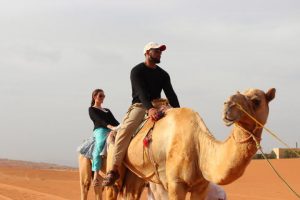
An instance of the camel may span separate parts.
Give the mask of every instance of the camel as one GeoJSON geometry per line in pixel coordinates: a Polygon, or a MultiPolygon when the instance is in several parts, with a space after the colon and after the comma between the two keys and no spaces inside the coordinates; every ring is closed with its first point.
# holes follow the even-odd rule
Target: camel
{"type": "Polygon", "coordinates": [[[235,124],[228,138],[223,142],[216,140],[207,127],[198,113],[188,108],[173,108],[168,110],[163,118],[158,121],[154,124],[149,120],[140,131],[133,139],[129,146],[125,160],[125,166],[138,176],[146,180],[157,184],[161,184],[168,194],[168,199],[173,200],[180,200],[184,199],[189,191],[191,200],[204,200],[208,189],[209,182],[221,185],[228,184],[242,176],[251,159],[257,150],[256,141],[261,141],[262,129],[257,123],[241,110],[239,106],[246,111],[262,124],[266,123],[269,111],[269,102],[274,99],[276,90],[272,87],[266,93],[258,89],[250,89],[242,93],[238,92],[230,97],[224,104],[223,120],[227,126],[235,124]],[[145,136],[149,137],[149,128],[153,128],[148,146],[143,143],[145,136]]]}

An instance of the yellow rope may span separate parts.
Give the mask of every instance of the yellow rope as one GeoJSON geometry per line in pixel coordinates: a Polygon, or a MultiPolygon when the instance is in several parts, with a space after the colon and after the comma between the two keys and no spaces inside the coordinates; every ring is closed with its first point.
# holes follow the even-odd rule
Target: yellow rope
{"type": "Polygon", "coordinates": [[[268,133],[284,145],[292,151],[298,156],[296,157],[300,157],[300,153],[296,151],[292,150],[292,148],[278,137],[275,133],[270,130],[258,121],[251,115],[245,110],[244,110],[240,104],[236,103],[240,110],[241,110],[246,114],[260,126],[265,129],[268,133]]]}
{"type": "Polygon", "coordinates": [[[272,168],[275,173],[284,183],[291,191],[293,193],[300,199],[300,195],[290,186],[287,182],[278,172],[273,166],[269,160],[263,152],[261,148],[261,146],[259,149],[262,154],[264,158],[268,163],[271,168],[272,168]]]}
{"type": "MultiPolygon", "coordinates": [[[[264,158],[268,163],[271,168],[272,168],[275,173],[285,184],[290,190],[291,192],[295,194],[295,196],[299,198],[300,200],[300,195],[292,188],[278,172],[273,166],[269,160],[264,153],[263,154],[262,148],[260,144],[257,140],[256,138],[251,132],[247,131],[252,137],[255,142],[257,147],[260,151],[262,154],[264,158]]],[[[246,111],[242,108],[242,106],[237,103],[236,104],[238,105],[239,109],[243,111],[245,113],[259,125],[270,133],[277,139],[283,143],[286,144],[281,140],[273,133],[268,129],[266,128],[252,116],[246,111]]],[[[296,151],[295,153],[297,153],[296,151]]]]}

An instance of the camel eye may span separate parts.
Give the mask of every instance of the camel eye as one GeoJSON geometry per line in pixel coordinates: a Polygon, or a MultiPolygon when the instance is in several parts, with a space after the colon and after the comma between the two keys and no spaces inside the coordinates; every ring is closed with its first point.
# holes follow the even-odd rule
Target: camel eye
{"type": "Polygon", "coordinates": [[[261,102],[260,99],[256,98],[254,98],[251,100],[254,106],[257,107],[259,106],[261,102]]]}

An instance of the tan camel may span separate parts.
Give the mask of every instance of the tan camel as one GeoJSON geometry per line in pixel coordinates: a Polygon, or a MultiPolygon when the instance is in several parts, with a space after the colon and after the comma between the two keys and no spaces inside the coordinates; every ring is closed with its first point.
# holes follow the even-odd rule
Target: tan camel
{"type": "Polygon", "coordinates": [[[239,109],[239,105],[262,124],[266,123],[269,111],[268,103],[275,97],[275,89],[273,88],[266,92],[256,89],[250,89],[243,93],[239,93],[232,95],[224,105],[223,121],[229,126],[234,123],[235,125],[229,137],[223,142],[216,140],[210,132],[199,115],[191,109],[185,108],[176,108],[168,110],[165,117],[155,123],[152,134],[152,141],[148,148],[144,146],[142,141],[152,125],[150,121],[145,125],[137,136],[132,141],[128,149],[127,156],[125,161],[128,168],[141,177],[152,182],[160,184],[168,191],[168,196],[170,200],[180,200],[185,199],[187,193],[190,192],[190,200],[204,200],[206,195],[209,182],[220,184],[228,184],[241,177],[255,152],[256,154],[257,148],[256,143],[249,133],[253,134],[256,139],[260,141],[262,130],[255,122],[239,109]]]}

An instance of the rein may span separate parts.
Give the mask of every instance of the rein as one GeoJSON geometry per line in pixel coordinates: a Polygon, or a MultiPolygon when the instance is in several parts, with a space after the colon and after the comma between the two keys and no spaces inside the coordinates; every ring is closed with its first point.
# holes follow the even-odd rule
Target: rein
{"type": "MultiPolygon", "coordinates": [[[[262,124],[258,121],[250,114],[245,110],[243,108],[240,104],[236,103],[235,103],[240,110],[242,111],[250,118],[255,122],[256,122],[256,125],[258,125],[262,128],[264,129],[276,139],[288,148],[292,149],[290,148],[292,147],[288,147],[290,146],[284,142],[273,132],[267,128],[262,124]]],[[[296,152],[293,153],[296,153],[300,158],[300,154],[296,152]]]]}
{"type": "MultiPolygon", "coordinates": [[[[257,138],[254,134],[240,126],[239,124],[235,123],[235,125],[241,129],[249,134],[249,137],[247,138],[243,141],[239,142],[240,143],[244,142],[250,139],[251,137],[255,141],[257,148],[258,149],[259,149],[262,154],[264,158],[268,163],[275,173],[281,180],[290,190],[294,195],[300,199],[300,196],[287,182],[279,173],[274,167],[269,160],[262,150],[262,148],[259,142],[261,139],[262,138],[257,138]]],[[[290,148],[289,146],[280,139],[273,133],[263,125],[259,122],[250,114],[245,110],[244,110],[240,104],[236,103],[235,103],[240,110],[242,111],[253,120],[256,124],[256,126],[253,132],[255,132],[257,128],[264,128],[268,132],[274,137],[282,143],[289,148],[290,148]]],[[[299,157],[299,155],[295,150],[296,155],[298,155],[299,157]]]]}

